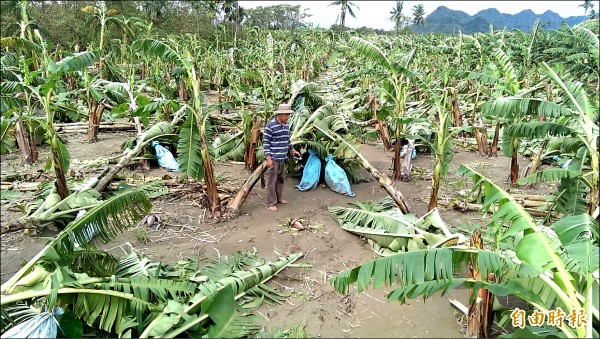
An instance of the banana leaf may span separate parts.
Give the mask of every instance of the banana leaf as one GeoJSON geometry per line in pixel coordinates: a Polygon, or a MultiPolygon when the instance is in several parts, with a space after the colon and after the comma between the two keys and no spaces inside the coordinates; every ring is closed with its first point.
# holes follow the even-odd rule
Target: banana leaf
{"type": "Polygon", "coordinates": [[[384,256],[406,251],[448,246],[466,242],[466,237],[461,234],[451,234],[436,208],[418,219],[411,213],[405,215],[398,208],[390,206],[388,197],[376,203],[355,203],[359,208],[345,208],[337,206],[329,206],[329,211],[339,223],[342,229],[365,238],[375,253],[384,256]]]}

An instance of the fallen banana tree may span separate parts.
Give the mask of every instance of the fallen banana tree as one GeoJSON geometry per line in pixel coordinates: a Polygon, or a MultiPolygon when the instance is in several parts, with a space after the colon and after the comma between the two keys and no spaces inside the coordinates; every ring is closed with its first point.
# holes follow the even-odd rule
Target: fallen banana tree
{"type": "MultiPolygon", "coordinates": [[[[27,214],[14,222],[2,226],[0,230],[0,234],[3,234],[20,230],[25,230],[30,235],[35,235],[38,230],[52,224],[64,226],[68,224],[75,219],[77,214],[87,211],[103,204],[109,200],[103,200],[101,194],[92,188],[104,174],[108,173],[108,168],[97,176],[89,179],[85,182],[79,185],[73,185],[70,189],[71,193],[65,198],[61,199],[57,192],[56,188],[51,181],[43,183],[37,183],[36,190],[40,189],[41,191],[37,196],[35,201],[26,205],[27,214]]],[[[150,198],[154,198],[168,193],[167,189],[163,187],[162,181],[155,180],[139,186],[137,189],[144,192],[150,198]]],[[[118,187],[114,193],[119,194],[122,188],[118,187]]]]}
{"type": "MultiPolygon", "coordinates": [[[[559,215],[556,213],[545,209],[550,207],[551,203],[549,202],[533,200],[516,200],[521,203],[525,210],[531,215],[537,217],[547,217],[549,216],[556,217],[559,215]]],[[[468,211],[477,212],[482,210],[483,205],[458,199],[450,201],[446,204],[446,207],[449,208],[461,211],[468,211]]],[[[497,211],[497,208],[492,206],[488,211],[493,213],[497,211]]]]}
{"type": "Polygon", "coordinates": [[[198,271],[195,257],[180,261],[176,264],[165,266],[142,257],[133,252],[121,259],[95,247],[96,238],[107,242],[126,229],[135,227],[151,207],[147,195],[138,190],[129,190],[102,203],[71,223],[51,241],[19,271],[1,286],[0,331],[3,337],[25,337],[30,335],[56,337],[58,323],[65,337],[82,337],[85,323],[95,331],[87,335],[120,337],[173,337],[185,334],[192,337],[204,336],[215,337],[244,337],[259,330],[250,312],[263,303],[281,304],[286,295],[264,284],[271,278],[302,256],[300,252],[268,263],[249,252],[221,257],[198,271]]]}
{"type": "MultiPolygon", "coordinates": [[[[411,213],[416,216],[416,213],[404,197],[401,192],[394,187],[392,181],[384,174],[380,172],[370,164],[367,159],[351,145],[342,138],[338,136],[335,132],[329,131],[333,134],[337,136],[337,138],[321,129],[316,125],[313,126],[318,129],[333,140],[338,140],[346,145],[350,150],[356,154],[360,163],[379,183],[390,196],[398,206],[402,212],[406,214],[411,213]]],[[[256,183],[267,169],[266,163],[263,163],[257,167],[242,186],[235,197],[228,206],[228,209],[234,216],[239,214],[242,205],[250,193],[256,183]]]]}
{"type": "Polygon", "coordinates": [[[330,206],[328,210],[344,230],[365,238],[374,252],[382,256],[387,256],[407,251],[422,249],[447,247],[466,243],[467,238],[459,233],[452,233],[442,219],[437,209],[432,210],[419,219],[413,214],[405,214],[398,208],[389,196],[379,201],[374,201],[350,203],[353,207],[330,206]]]}
{"type": "MultiPolygon", "coordinates": [[[[414,209],[410,206],[405,198],[400,191],[395,188],[391,180],[384,174],[380,172],[368,162],[366,158],[349,143],[333,131],[327,132],[315,125],[316,128],[333,140],[338,140],[347,146],[351,151],[355,153],[361,165],[378,181],[381,186],[390,196],[403,213],[406,214],[411,213],[417,216],[417,214],[414,209]]],[[[409,153],[406,157],[410,157],[409,153]]]]}
{"type": "MultiPolygon", "coordinates": [[[[322,157],[326,156],[328,147],[324,146],[328,143],[332,143],[329,148],[343,148],[349,150],[343,152],[343,157],[347,159],[355,156],[358,161],[381,185],[405,214],[410,213],[417,214],[399,190],[396,189],[390,179],[371,165],[356,149],[352,144],[339,135],[348,129],[345,117],[337,111],[334,105],[325,103],[332,100],[323,98],[315,92],[317,88],[316,84],[300,81],[294,84],[294,93],[290,102],[295,102],[300,92],[306,97],[300,102],[302,107],[307,98],[321,105],[312,112],[306,108],[302,108],[290,118],[290,137],[292,145],[304,145],[316,149],[322,157]]],[[[234,216],[239,214],[242,205],[256,183],[262,176],[267,167],[264,162],[253,171],[236,196],[228,205],[228,209],[234,216]]]]}
{"type": "Polygon", "coordinates": [[[176,117],[172,123],[162,121],[157,123],[148,129],[143,133],[139,134],[136,140],[136,144],[131,148],[126,149],[120,158],[121,160],[104,175],[100,178],[94,188],[97,192],[102,192],[114,178],[125,166],[131,162],[133,158],[137,155],[156,138],[171,134],[175,131],[175,125],[178,119],[179,115],[176,115],[176,117]]]}
{"type": "Polygon", "coordinates": [[[242,205],[247,198],[251,191],[254,186],[258,181],[267,169],[266,162],[264,162],[258,166],[244,183],[238,192],[233,199],[232,199],[227,207],[230,212],[235,216],[239,215],[242,205]]]}

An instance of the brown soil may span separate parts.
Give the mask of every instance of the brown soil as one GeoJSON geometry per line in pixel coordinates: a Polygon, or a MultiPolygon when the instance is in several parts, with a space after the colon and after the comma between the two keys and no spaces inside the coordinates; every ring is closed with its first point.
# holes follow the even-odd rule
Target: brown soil
{"type": "MultiPolygon", "coordinates": [[[[348,295],[338,294],[327,281],[330,277],[342,271],[378,257],[362,239],[341,229],[327,211],[327,206],[384,198],[386,194],[375,181],[352,185],[356,199],[340,195],[321,185],[312,191],[300,192],[293,188],[300,180],[288,177],[284,192],[289,204],[279,206],[279,212],[270,212],[265,207],[266,189],[257,184],[244,204],[239,218],[214,223],[202,221],[203,209],[199,206],[202,198],[198,192],[179,193],[155,200],[153,211],[159,215],[164,223],[158,230],[128,231],[103,247],[115,254],[122,254],[127,242],[152,259],[167,264],[189,256],[198,256],[201,264],[220,255],[226,255],[238,250],[249,251],[256,249],[259,256],[271,260],[285,254],[299,251],[307,255],[296,262],[313,265],[309,268],[288,268],[271,281],[270,285],[290,294],[285,305],[278,306],[263,305],[258,310],[263,317],[262,326],[287,328],[305,322],[308,334],[318,337],[463,337],[462,328],[458,320],[460,314],[447,302],[450,297],[467,304],[467,290],[459,289],[441,297],[437,295],[426,300],[415,299],[404,305],[397,302],[386,302],[385,295],[391,287],[358,293],[355,284],[348,295]],[[280,225],[286,218],[306,218],[306,225],[323,225],[304,231],[289,230],[280,225]],[[148,234],[148,241],[142,241],[141,233],[148,234]]],[[[84,143],[85,135],[66,135],[75,174],[87,178],[102,169],[89,170],[76,164],[80,161],[121,154],[119,147],[129,133],[101,133],[97,144],[84,143]]],[[[43,247],[44,240],[17,233],[2,235],[1,279],[3,283],[43,247]]],[[[448,182],[455,181],[454,173],[460,164],[486,161],[491,165],[481,171],[504,186],[510,160],[503,157],[488,159],[479,158],[475,152],[458,150],[452,162],[448,182]]],[[[426,211],[431,181],[416,179],[409,183],[398,182],[394,183],[421,216],[426,211]]],[[[240,163],[222,162],[214,166],[222,184],[231,187],[240,187],[249,174],[240,163]]],[[[43,146],[40,150],[40,162],[30,167],[20,166],[17,152],[2,157],[2,173],[27,172],[33,173],[42,168],[49,151],[43,146]]],[[[372,164],[381,171],[390,176],[392,154],[375,145],[362,145],[361,151],[372,164]]],[[[460,224],[485,224],[487,218],[475,213],[463,213],[439,207],[442,217],[451,227],[460,224]]],[[[2,225],[12,222],[24,214],[15,210],[18,202],[2,203],[2,225]]],[[[420,153],[413,162],[414,166],[429,172],[432,167],[433,157],[420,153]]],[[[466,183],[462,188],[444,184],[440,198],[456,196],[456,190],[468,188],[466,183]]],[[[146,172],[138,168],[134,171],[139,175],[159,177],[169,173],[158,167],[146,172]]],[[[25,193],[21,204],[31,201],[33,193],[25,193]]],[[[56,231],[46,230],[43,235],[54,235],[56,231]]],[[[529,162],[522,158],[523,167],[529,162]]]]}

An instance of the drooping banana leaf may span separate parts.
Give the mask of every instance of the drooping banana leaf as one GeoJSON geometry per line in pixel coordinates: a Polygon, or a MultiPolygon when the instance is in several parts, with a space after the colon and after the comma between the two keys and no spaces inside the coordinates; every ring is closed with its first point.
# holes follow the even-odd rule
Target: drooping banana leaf
{"type": "Polygon", "coordinates": [[[186,120],[179,134],[179,139],[177,147],[177,152],[178,156],[177,160],[182,181],[183,180],[191,177],[200,180],[204,177],[204,171],[203,160],[201,156],[201,148],[200,133],[197,120],[198,118],[193,111],[188,109],[186,120]]]}
{"type": "Polygon", "coordinates": [[[442,247],[464,243],[467,239],[461,234],[451,234],[447,227],[441,218],[437,209],[434,209],[418,219],[412,214],[403,214],[394,204],[390,204],[391,199],[387,197],[377,203],[370,202],[364,203],[356,203],[357,208],[345,208],[337,206],[329,206],[329,211],[340,224],[342,229],[366,238],[373,251],[380,255],[384,256],[411,250],[442,247]]]}
{"type": "Polygon", "coordinates": [[[211,338],[238,338],[247,336],[258,331],[261,327],[253,323],[255,316],[238,312],[235,307],[235,297],[233,285],[227,285],[215,296],[214,300],[206,311],[210,318],[214,324],[209,326],[207,332],[207,336],[211,338]]]}
{"type": "Polygon", "coordinates": [[[280,258],[276,261],[269,262],[246,271],[238,271],[217,281],[209,280],[198,286],[198,292],[190,298],[185,308],[181,304],[170,301],[165,309],[144,330],[139,337],[144,338],[150,336],[157,337],[172,338],[186,331],[191,330],[201,324],[203,328],[210,326],[211,330],[220,333],[237,332],[240,328],[240,321],[245,322],[249,329],[252,325],[249,319],[241,319],[231,313],[231,305],[218,305],[217,298],[223,303],[230,303],[242,297],[251,289],[263,284],[281,270],[301,257],[302,253],[295,253],[287,257],[280,258]],[[232,295],[236,297],[230,299],[227,295],[232,295]],[[208,321],[209,316],[212,320],[208,321]]]}
{"type": "Polygon", "coordinates": [[[149,212],[151,205],[146,195],[142,192],[133,190],[111,198],[89,210],[84,216],[77,220],[72,222],[52,240],[33,258],[1,287],[1,291],[5,292],[34,266],[39,259],[43,258],[51,261],[60,259],[62,254],[74,252],[76,242],[82,246],[88,246],[95,235],[99,235],[101,239],[107,242],[113,239],[125,229],[134,226],[149,212]]]}
{"type": "Polygon", "coordinates": [[[132,250],[128,255],[120,260],[117,264],[115,270],[115,275],[118,277],[151,276],[158,276],[160,272],[160,268],[158,263],[150,261],[149,259],[144,257],[140,257],[132,250]]]}
{"type": "Polygon", "coordinates": [[[243,132],[240,132],[234,135],[226,134],[222,134],[217,136],[213,143],[213,148],[218,158],[226,160],[242,161],[244,157],[245,146],[244,143],[243,132]]]}
{"type": "Polygon", "coordinates": [[[0,154],[6,154],[12,151],[15,147],[14,130],[13,119],[6,119],[2,118],[0,125],[0,154]]]}
{"type": "Polygon", "coordinates": [[[109,276],[115,273],[119,260],[109,253],[104,251],[90,248],[83,250],[77,250],[72,253],[72,260],[71,268],[78,271],[84,272],[91,276],[109,276]]]}

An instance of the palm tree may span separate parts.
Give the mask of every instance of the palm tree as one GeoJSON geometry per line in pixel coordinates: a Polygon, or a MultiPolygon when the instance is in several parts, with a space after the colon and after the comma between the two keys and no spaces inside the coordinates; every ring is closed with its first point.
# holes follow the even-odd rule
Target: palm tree
{"type": "Polygon", "coordinates": [[[590,13],[590,17],[591,19],[595,18],[591,16],[595,15],[594,6],[594,2],[593,4],[591,0],[584,0],[584,3],[578,6],[579,7],[583,7],[585,12],[583,13],[586,15],[588,15],[588,10],[590,13]]]}
{"type": "Polygon", "coordinates": [[[347,0],[340,0],[332,2],[329,6],[329,7],[334,6],[341,6],[340,18],[341,20],[341,28],[344,29],[345,25],[346,10],[352,17],[357,18],[352,10],[352,7],[356,7],[356,9],[359,9],[359,7],[353,3],[347,0]]]}
{"type": "Polygon", "coordinates": [[[419,4],[413,7],[413,24],[417,26],[421,25],[424,27],[426,26],[425,13],[424,8],[422,4],[419,4]]]}
{"type": "Polygon", "coordinates": [[[395,24],[395,28],[397,35],[403,23],[403,18],[402,14],[403,6],[403,1],[400,1],[396,0],[396,5],[390,13],[391,14],[390,20],[394,22],[395,24]]]}

